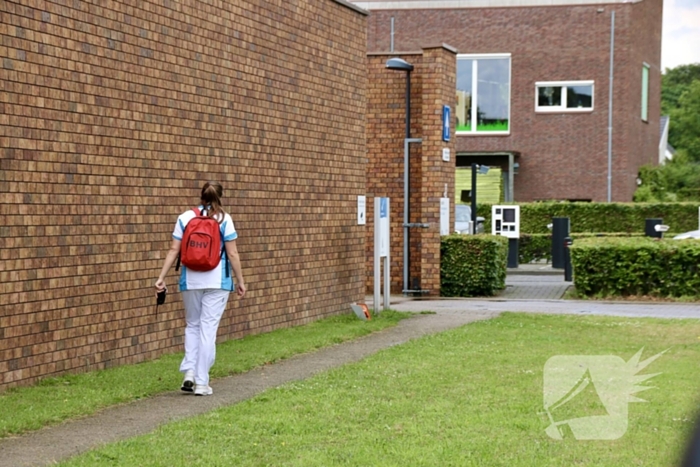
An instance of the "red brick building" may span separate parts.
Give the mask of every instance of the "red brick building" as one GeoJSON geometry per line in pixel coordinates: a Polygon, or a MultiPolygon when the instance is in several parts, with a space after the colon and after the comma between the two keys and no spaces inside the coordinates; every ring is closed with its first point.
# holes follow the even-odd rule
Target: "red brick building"
{"type": "Polygon", "coordinates": [[[369,10],[368,49],[370,53],[393,53],[400,56],[419,51],[427,44],[446,43],[457,49],[455,114],[457,166],[466,166],[476,163],[500,166],[504,171],[505,198],[520,201],[545,200],[593,200],[632,201],[639,166],[658,161],[660,101],[660,67],[662,0],[601,1],[597,0],[425,0],[395,1],[369,0],[355,4],[369,10]],[[612,75],[612,113],[609,107],[612,75]]]}
{"type": "Polygon", "coordinates": [[[171,293],[156,314],[153,285],[166,254],[177,214],[196,204],[204,180],[222,181],[226,207],[234,219],[248,292],[244,300],[231,299],[220,328],[221,340],[298,324],[350,310],[350,304],[365,298],[365,227],[357,223],[357,197],[366,193],[366,12],[342,0],[296,1],[130,0],[98,1],[0,0],[0,313],[0,389],[29,384],[43,377],[137,362],[182,349],[183,313],[174,270],[167,278],[171,293]]]}

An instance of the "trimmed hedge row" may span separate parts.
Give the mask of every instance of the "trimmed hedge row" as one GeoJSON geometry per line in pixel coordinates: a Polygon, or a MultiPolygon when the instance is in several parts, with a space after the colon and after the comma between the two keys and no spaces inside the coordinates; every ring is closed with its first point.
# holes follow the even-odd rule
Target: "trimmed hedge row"
{"type": "MultiPolygon", "coordinates": [[[[646,218],[662,218],[665,224],[670,226],[670,231],[679,233],[698,229],[698,203],[689,202],[685,203],[594,203],[572,202],[538,202],[536,203],[518,203],[520,207],[521,224],[520,229],[521,233],[548,233],[547,225],[552,222],[552,217],[570,217],[571,232],[591,232],[595,233],[618,232],[630,233],[644,231],[646,218]]],[[[491,204],[479,204],[477,211],[479,216],[485,218],[485,228],[488,233],[491,228],[491,204]]]]}
{"type": "MultiPolygon", "coordinates": [[[[552,258],[552,235],[551,234],[521,234],[518,250],[519,256],[519,262],[523,264],[544,261],[551,264],[552,258]]],[[[604,233],[600,234],[588,233],[573,233],[570,235],[573,240],[595,237],[623,237],[627,238],[634,237],[644,237],[644,232],[638,232],[636,233],[604,233]]]]}
{"type": "Polygon", "coordinates": [[[636,238],[608,238],[584,238],[574,242],[570,249],[574,275],[574,283],[577,293],[587,296],[617,296],[646,295],[660,297],[700,296],[700,242],[693,240],[657,240],[646,237],[636,238]]]}
{"type": "Polygon", "coordinates": [[[466,235],[454,234],[442,237],[441,246],[441,295],[455,297],[491,296],[505,287],[508,247],[508,239],[501,236],[485,235],[466,235]]]}

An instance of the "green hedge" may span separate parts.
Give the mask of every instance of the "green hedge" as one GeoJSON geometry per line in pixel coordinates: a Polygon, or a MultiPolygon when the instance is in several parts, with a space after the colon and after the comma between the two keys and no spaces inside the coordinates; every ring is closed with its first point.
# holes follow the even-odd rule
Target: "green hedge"
{"type": "Polygon", "coordinates": [[[552,246],[552,234],[521,234],[518,244],[519,263],[524,264],[543,261],[550,263],[552,260],[551,256],[552,246]]]}
{"type": "Polygon", "coordinates": [[[508,247],[508,239],[501,236],[485,235],[466,235],[455,234],[442,237],[440,262],[441,268],[441,295],[455,297],[491,296],[505,287],[508,247]]]}
{"type": "MultiPolygon", "coordinates": [[[[628,233],[644,231],[646,218],[662,218],[664,223],[670,226],[670,231],[679,233],[698,229],[698,203],[594,203],[572,202],[538,202],[536,203],[519,203],[521,220],[521,233],[537,233],[544,234],[548,233],[547,225],[552,222],[552,217],[570,217],[571,232],[589,232],[593,233],[622,232],[628,233]]],[[[491,204],[479,204],[477,211],[478,216],[485,218],[485,231],[490,233],[491,225],[491,204]]]]}
{"type": "MultiPolygon", "coordinates": [[[[521,234],[518,250],[520,263],[524,264],[543,261],[549,263],[552,261],[552,235],[551,234],[521,234]]],[[[644,232],[638,232],[634,233],[603,233],[599,234],[589,233],[574,233],[570,234],[571,238],[575,240],[579,239],[595,237],[644,237],[644,232]]]]}
{"type": "Polygon", "coordinates": [[[637,238],[589,238],[575,241],[570,250],[574,275],[574,283],[577,293],[586,296],[617,296],[646,295],[660,297],[700,296],[700,242],[693,240],[674,240],[670,239],[656,240],[647,237],[637,238]]]}

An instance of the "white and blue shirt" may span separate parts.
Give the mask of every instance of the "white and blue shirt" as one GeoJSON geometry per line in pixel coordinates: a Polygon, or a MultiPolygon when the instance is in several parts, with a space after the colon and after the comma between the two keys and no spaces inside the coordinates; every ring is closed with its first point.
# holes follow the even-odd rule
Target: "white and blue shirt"
{"type": "MultiPolygon", "coordinates": [[[[224,266],[229,263],[223,259],[214,269],[207,271],[197,271],[191,270],[181,264],[181,272],[179,284],[180,291],[203,289],[214,289],[233,290],[234,286],[233,279],[233,271],[230,264],[228,278],[224,266]]],[[[223,240],[222,245],[223,249],[222,254],[222,259],[225,254],[225,249],[223,242],[235,240],[237,236],[232,220],[229,214],[225,212],[223,220],[220,224],[220,232],[223,240]]],[[[173,238],[182,241],[185,229],[188,223],[197,216],[191,209],[179,215],[173,233],[173,238]]],[[[221,220],[220,215],[214,217],[217,221],[221,220]]],[[[199,208],[201,212],[205,208],[200,205],[199,208]]]]}

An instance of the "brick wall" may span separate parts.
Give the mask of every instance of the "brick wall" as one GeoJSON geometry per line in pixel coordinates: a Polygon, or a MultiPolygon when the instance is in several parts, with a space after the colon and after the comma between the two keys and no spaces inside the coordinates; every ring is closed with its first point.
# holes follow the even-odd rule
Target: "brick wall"
{"type": "Polygon", "coordinates": [[[219,330],[221,340],[303,323],[349,310],[349,304],[365,297],[365,228],[356,225],[357,196],[365,193],[366,15],[340,0],[311,2],[191,0],[173,1],[2,1],[0,9],[0,215],[0,388],[28,384],[47,376],[136,362],[181,349],[184,321],[174,270],[167,276],[171,294],[155,315],[153,285],[169,246],[176,215],[197,203],[202,182],[216,179],[224,185],[225,204],[239,232],[238,245],[249,293],[242,302],[232,298],[219,330]]]}
{"type": "MultiPolygon", "coordinates": [[[[454,133],[450,142],[442,142],[442,105],[449,105],[452,109],[450,128],[454,131],[455,77],[455,50],[448,46],[424,46],[421,52],[399,54],[415,67],[411,74],[411,138],[422,138],[422,143],[409,145],[410,192],[409,223],[429,224],[429,228],[411,228],[409,233],[410,253],[409,289],[418,288],[429,291],[428,295],[440,295],[440,199],[446,192],[449,200],[454,200],[454,133]],[[442,148],[449,148],[451,152],[450,162],[442,160],[442,148]]],[[[386,69],[385,62],[396,54],[371,54],[368,59],[367,131],[368,135],[368,176],[367,275],[366,284],[369,291],[373,290],[373,197],[391,197],[391,293],[403,293],[404,205],[404,157],[406,72],[386,69]]],[[[454,223],[453,208],[450,214],[450,226],[454,223]]]]}
{"type": "Polygon", "coordinates": [[[511,53],[511,131],[509,136],[459,136],[455,147],[458,152],[518,151],[520,169],[515,178],[515,200],[522,201],[545,199],[590,199],[601,202],[607,199],[608,150],[608,104],[611,10],[616,11],[616,30],[613,127],[613,201],[630,201],[636,187],[634,183],[640,164],[654,161],[654,155],[658,153],[659,132],[661,0],[644,0],[638,3],[601,5],[491,8],[402,10],[377,10],[370,13],[368,29],[368,51],[375,52],[390,50],[390,18],[394,17],[394,50],[415,50],[425,43],[446,42],[463,54],[511,53]],[[535,81],[595,80],[594,110],[590,113],[535,114],[535,81]],[[641,82],[641,61],[651,64],[649,123],[643,125],[640,118],[641,82]]]}

